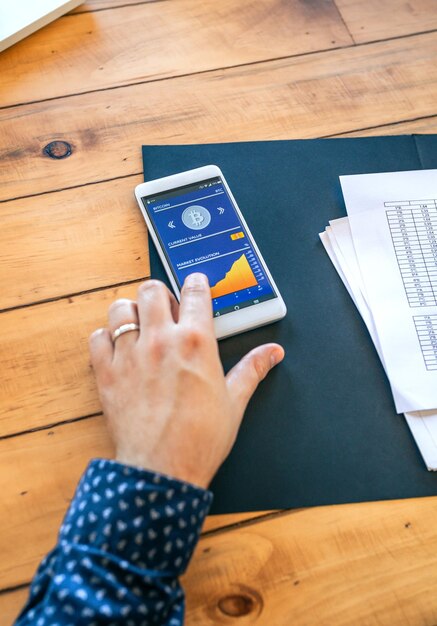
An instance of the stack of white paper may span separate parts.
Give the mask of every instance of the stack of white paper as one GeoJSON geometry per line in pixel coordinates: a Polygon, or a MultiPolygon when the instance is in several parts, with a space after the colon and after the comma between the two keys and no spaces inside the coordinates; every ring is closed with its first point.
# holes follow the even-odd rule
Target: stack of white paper
{"type": "Polygon", "coordinates": [[[389,379],[397,412],[403,413],[429,470],[437,470],[437,170],[417,171],[347,176],[340,177],[348,217],[332,221],[320,237],[330,258],[364,320],[389,379]]]}

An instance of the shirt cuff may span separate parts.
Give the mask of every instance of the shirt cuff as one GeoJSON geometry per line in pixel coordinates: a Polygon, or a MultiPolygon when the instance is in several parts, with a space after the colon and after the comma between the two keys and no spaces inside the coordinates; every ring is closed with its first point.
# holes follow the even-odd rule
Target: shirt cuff
{"type": "Polygon", "coordinates": [[[60,546],[79,544],[85,549],[102,552],[126,561],[125,566],[130,565],[149,570],[162,570],[173,576],[179,576],[185,571],[200,534],[203,523],[212,502],[212,493],[196,486],[162,474],[104,459],[95,459],[90,462],[80,481],[73,501],[66,515],[60,534],[60,546]]]}

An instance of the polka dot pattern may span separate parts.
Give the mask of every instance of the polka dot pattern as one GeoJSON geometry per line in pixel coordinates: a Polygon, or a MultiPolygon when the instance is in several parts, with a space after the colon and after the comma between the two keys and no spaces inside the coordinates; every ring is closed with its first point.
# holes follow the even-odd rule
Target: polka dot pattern
{"type": "Polygon", "coordinates": [[[102,459],[98,459],[91,462],[81,479],[60,531],[57,545],[53,551],[44,558],[33,580],[28,601],[17,621],[16,626],[32,625],[43,626],[98,626],[103,625],[146,626],[156,624],[163,626],[182,626],[184,611],[184,596],[177,579],[186,569],[212,501],[212,493],[195,486],[160,474],[102,459]]]}

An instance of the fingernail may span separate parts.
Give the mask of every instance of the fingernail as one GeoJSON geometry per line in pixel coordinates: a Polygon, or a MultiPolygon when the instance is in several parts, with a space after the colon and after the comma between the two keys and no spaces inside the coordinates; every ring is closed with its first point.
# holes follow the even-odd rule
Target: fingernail
{"type": "Polygon", "coordinates": [[[92,332],[91,336],[97,337],[105,333],[105,328],[99,328],[92,332]]]}
{"type": "Polygon", "coordinates": [[[206,275],[202,273],[196,272],[187,276],[186,281],[189,285],[194,285],[198,286],[207,287],[208,285],[208,279],[206,275]]]}
{"type": "Polygon", "coordinates": [[[151,278],[142,283],[141,287],[145,289],[154,288],[160,285],[160,281],[151,278]]]}
{"type": "Polygon", "coordinates": [[[284,355],[283,351],[278,349],[277,349],[273,351],[272,352],[270,356],[271,367],[273,367],[279,363],[282,359],[284,355]]]}

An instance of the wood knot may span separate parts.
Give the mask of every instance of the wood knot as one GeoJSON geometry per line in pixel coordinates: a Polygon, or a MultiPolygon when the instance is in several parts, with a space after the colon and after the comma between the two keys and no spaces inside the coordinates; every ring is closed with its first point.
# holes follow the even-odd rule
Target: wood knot
{"type": "Polygon", "coordinates": [[[238,584],[234,583],[228,590],[213,599],[208,605],[208,612],[209,616],[214,623],[222,623],[224,618],[227,624],[229,618],[238,618],[242,617],[244,624],[254,623],[258,623],[258,619],[263,610],[264,604],[263,599],[260,593],[254,589],[244,584],[238,584]]]}
{"type": "Polygon", "coordinates": [[[242,584],[238,584],[234,588],[233,592],[219,599],[217,603],[217,607],[222,615],[233,617],[242,617],[250,615],[251,624],[260,615],[263,609],[263,600],[261,595],[252,588],[242,584]]]}
{"type": "Polygon", "coordinates": [[[56,140],[46,145],[43,149],[43,154],[51,158],[59,160],[69,157],[72,153],[72,146],[68,142],[60,140],[56,140]]]}
{"type": "Polygon", "coordinates": [[[218,605],[219,608],[222,613],[228,616],[235,617],[240,617],[248,614],[253,611],[255,604],[253,598],[247,595],[240,595],[229,595],[219,600],[218,605]]]}

